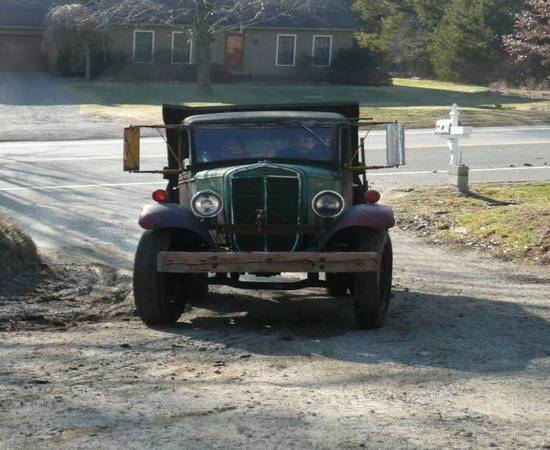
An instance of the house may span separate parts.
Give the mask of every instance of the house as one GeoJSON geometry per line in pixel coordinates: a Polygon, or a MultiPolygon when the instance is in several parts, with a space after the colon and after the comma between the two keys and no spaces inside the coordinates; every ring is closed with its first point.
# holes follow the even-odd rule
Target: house
{"type": "MultiPolygon", "coordinates": [[[[216,34],[211,46],[212,60],[218,71],[234,76],[253,78],[276,78],[289,79],[299,77],[304,66],[313,71],[321,74],[331,67],[336,52],[340,49],[350,48],[353,44],[356,25],[347,0],[318,1],[321,6],[316,14],[277,17],[268,21],[245,28],[241,31],[216,34]]],[[[113,25],[107,33],[109,51],[126,61],[122,74],[125,78],[170,79],[192,78],[195,70],[196,50],[191,34],[184,25],[175,29],[171,27],[149,23],[113,25]]],[[[37,40],[40,34],[39,22],[44,19],[45,10],[36,7],[33,22],[34,46],[25,47],[21,41],[18,45],[22,53],[41,61],[29,65],[39,70],[44,67],[41,57],[37,56],[38,48],[37,40]]],[[[10,66],[23,67],[22,63],[4,63],[4,69],[0,60],[0,70],[9,70],[10,66]]],[[[11,49],[11,57],[15,60],[23,58],[11,49]]],[[[0,4],[15,0],[0,0],[0,4]]],[[[4,45],[0,38],[0,49],[4,45]]],[[[45,0],[41,4],[52,3],[45,0]]]]}
{"type": "MultiPolygon", "coordinates": [[[[310,66],[313,71],[324,72],[331,67],[336,51],[353,46],[356,23],[347,0],[340,0],[329,2],[318,0],[324,6],[315,14],[291,17],[284,16],[246,28],[240,32],[217,33],[211,47],[213,64],[234,76],[261,78],[298,78],[304,65],[310,66]]],[[[193,70],[193,66],[196,62],[196,53],[190,33],[183,28],[176,30],[167,27],[142,25],[119,26],[111,32],[112,47],[127,56],[128,68],[135,75],[154,78],[160,76],[177,77],[193,70]]]]}
{"type": "Polygon", "coordinates": [[[43,22],[48,10],[55,2],[47,0],[0,0],[0,71],[47,71],[47,62],[42,49],[43,22]]]}

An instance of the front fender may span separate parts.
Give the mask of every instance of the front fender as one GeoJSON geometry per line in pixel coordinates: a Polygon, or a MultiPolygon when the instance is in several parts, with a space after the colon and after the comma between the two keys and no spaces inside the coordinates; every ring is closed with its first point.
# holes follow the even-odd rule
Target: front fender
{"type": "Polygon", "coordinates": [[[206,226],[200,222],[198,218],[193,215],[190,211],[177,204],[171,203],[163,204],[152,204],[144,206],[139,219],[139,225],[146,230],[154,230],[168,228],[177,228],[187,230],[199,236],[213,248],[215,245],[206,226]]]}
{"type": "Polygon", "coordinates": [[[395,219],[393,211],[390,207],[381,205],[371,204],[360,204],[352,207],[345,211],[330,228],[328,232],[323,238],[320,243],[320,248],[322,248],[339,232],[347,228],[356,227],[365,227],[379,229],[389,229],[395,225],[395,219]]]}

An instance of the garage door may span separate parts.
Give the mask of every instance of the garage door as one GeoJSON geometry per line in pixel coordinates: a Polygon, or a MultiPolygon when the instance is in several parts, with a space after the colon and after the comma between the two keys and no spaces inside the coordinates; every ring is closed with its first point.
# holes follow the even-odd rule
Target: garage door
{"type": "Polygon", "coordinates": [[[32,35],[0,33],[0,71],[46,71],[47,67],[46,60],[41,51],[42,35],[32,35]]]}

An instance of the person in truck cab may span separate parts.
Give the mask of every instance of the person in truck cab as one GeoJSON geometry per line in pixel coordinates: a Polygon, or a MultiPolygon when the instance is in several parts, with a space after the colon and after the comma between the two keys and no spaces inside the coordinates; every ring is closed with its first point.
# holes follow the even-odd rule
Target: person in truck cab
{"type": "Polygon", "coordinates": [[[322,137],[307,133],[303,130],[300,130],[299,134],[296,136],[292,145],[282,150],[281,152],[285,157],[300,159],[328,159],[330,154],[330,148],[329,143],[325,142],[322,137]]]}
{"type": "Polygon", "coordinates": [[[244,148],[242,144],[238,140],[234,138],[230,138],[224,143],[223,148],[224,159],[238,159],[246,156],[244,148]]]}

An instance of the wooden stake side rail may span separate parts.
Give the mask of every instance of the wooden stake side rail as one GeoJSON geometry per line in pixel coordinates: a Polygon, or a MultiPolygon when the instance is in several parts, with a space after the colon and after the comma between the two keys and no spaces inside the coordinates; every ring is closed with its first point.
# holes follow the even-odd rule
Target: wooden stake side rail
{"type": "Polygon", "coordinates": [[[329,272],[333,273],[370,272],[378,270],[378,254],[374,252],[334,252],[330,253],[312,252],[239,252],[228,253],[216,252],[160,252],[158,258],[158,271],[173,273],[240,273],[249,272],[253,273],[292,272],[329,272]]]}

